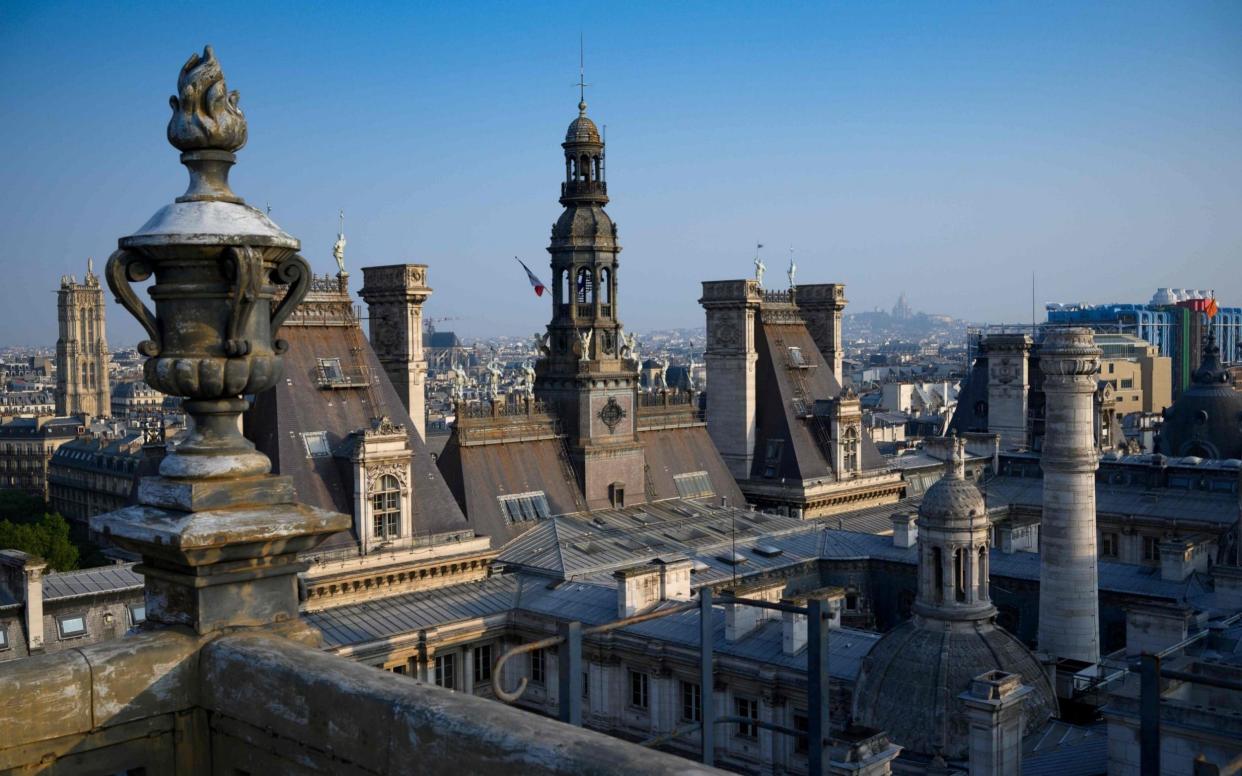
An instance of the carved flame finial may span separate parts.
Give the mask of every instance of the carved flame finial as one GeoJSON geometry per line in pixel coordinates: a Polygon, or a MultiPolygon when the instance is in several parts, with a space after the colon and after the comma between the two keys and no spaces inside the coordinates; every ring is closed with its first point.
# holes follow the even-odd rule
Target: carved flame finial
{"type": "Polygon", "coordinates": [[[178,96],[169,97],[173,113],[167,128],[167,136],[170,143],[183,152],[209,150],[235,152],[245,145],[247,138],[247,125],[243,114],[238,106],[239,92],[227,90],[224,75],[210,45],[206,45],[202,56],[193,53],[183,66],[178,79],[178,96]]]}

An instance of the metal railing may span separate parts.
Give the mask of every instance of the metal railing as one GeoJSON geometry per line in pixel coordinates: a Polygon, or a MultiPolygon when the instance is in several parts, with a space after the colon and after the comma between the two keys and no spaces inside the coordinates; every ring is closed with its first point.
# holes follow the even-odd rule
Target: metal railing
{"type": "Polygon", "coordinates": [[[800,731],[751,717],[729,716],[716,717],[714,703],[714,636],[712,612],[714,595],[709,587],[700,588],[698,602],[678,605],[585,628],[578,621],[558,623],[558,635],[519,645],[500,655],[492,669],[492,690],[497,698],[507,703],[515,703],[527,689],[528,679],[523,675],[513,692],[502,688],[502,668],[510,658],[558,646],[558,717],[562,722],[582,726],[582,638],[697,609],[699,613],[700,633],[699,721],[642,742],[643,746],[655,746],[697,731],[701,731],[700,758],[705,765],[714,765],[715,753],[714,729],[717,724],[746,724],[797,737],[806,736],[808,741],[808,774],[826,774],[831,740],[829,733],[829,611],[825,600],[811,598],[806,607],[724,595],[715,602],[727,605],[743,605],[807,616],[807,731],[800,731]]]}
{"type": "MultiPolygon", "coordinates": [[[[1125,677],[1140,666],[1132,661],[1108,666],[1103,659],[1099,665],[1115,669],[1101,676],[1073,676],[1072,689],[1077,694],[1096,692],[1125,677]]],[[[1207,637],[1212,633],[1212,629],[1205,628],[1151,655],[1159,659],[1170,656],[1207,637]]],[[[1242,621],[1242,613],[1236,613],[1214,624],[1220,628],[1226,628],[1242,621]]]]}

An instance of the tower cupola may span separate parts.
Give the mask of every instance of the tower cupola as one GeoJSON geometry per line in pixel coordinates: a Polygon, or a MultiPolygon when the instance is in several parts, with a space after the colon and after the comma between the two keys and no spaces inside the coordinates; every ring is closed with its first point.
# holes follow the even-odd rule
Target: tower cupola
{"type": "Polygon", "coordinates": [[[950,449],[944,476],[928,489],[919,508],[919,587],[914,609],[918,616],[956,620],[991,618],[995,613],[988,591],[990,523],[982,494],[973,482],[965,477],[964,442],[955,436],[950,438],[950,449]]]}
{"type": "Polygon", "coordinates": [[[561,189],[561,204],[567,206],[594,203],[602,205],[608,201],[605,177],[604,143],[595,122],[586,115],[587,103],[581,98],[578,105],[579,115],[569,125],[563,146],[565,157],[566,177],[561,189]]]}

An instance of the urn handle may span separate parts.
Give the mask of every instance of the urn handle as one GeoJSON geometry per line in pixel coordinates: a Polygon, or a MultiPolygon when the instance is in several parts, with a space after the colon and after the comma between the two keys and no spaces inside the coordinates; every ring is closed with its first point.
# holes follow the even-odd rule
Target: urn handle
{"type": "Polygon", "coordinates": [[[252,246],[235,246],[227,249],[226,254],[231,263],[230,267],[235,285],[232,291],[233,296],[229,323],[224,345],[226,355],[233,357],[243,356],[251,351],[251,343],[243,337],[249,326],[250,316],[257,304],[262,290],[264,277],[262,251],[252,246]]]}
{"type": "Polygon", "coordinates": [[[117,301],[138,320],[151,338],[138,343],[137,350],[145,356],[154,357],[159,355],[162,345],[158,320],[139,298],[130,284],[134,282],[143,282],[152,276],[152,270],[149,263],[142,257],[126,250],[121,249],[114,252],[108,260],[105,269],[105,275],[107,283],[117,301]]]}
{"type": "MultiPolygon", "coordinates": [[[[273,272],[273,281],[278,284],[290,286],[287,293],[272,312],[270,327],[273,336],[309,291],[312,275],[308,262],[298,254],[293,254],[278,263],[273,272]]],[[[274,338],[273,345],[276,353],[284,353],[288,347],[287,341],[274,338]]]]}

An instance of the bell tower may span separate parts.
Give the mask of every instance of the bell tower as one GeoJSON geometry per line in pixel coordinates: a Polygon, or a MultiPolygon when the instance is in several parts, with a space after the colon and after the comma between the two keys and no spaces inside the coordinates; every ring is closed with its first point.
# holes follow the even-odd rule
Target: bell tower
{"type": "Polygon", "coordinates": [[[103,292],[98,277],[93,270],[93,260],[89,259],[84,283],[79,284],[74,276],[62,276],[58,296],[58,313],[59,335],[56,354],[57,378],[55,390],[56,414],[60,416],[77,415],[100,417],[111,415],[109,372],[110,356],[105,334],[105,309],[103,292]]]}
{"type": "Polygon", "coordinates": [[[602,208],[608,201],[605,173],[604,143],[594,122],[587,115],[585,101],[580,99],[578,117],[570,123],[563,145],[565,174],[559,202],[566,208],[552,228],[550,252],[553,283],[551,320],[547,327],[546,349],[536,366],[536,394],[556,409],[569,442],[570,456],[591,509],[644,501],[645,488],[644,455],[637,436],[636,413],[638,378],[637,363],[623,356],[622,328],[618,315],[618,246],[616,226],[602,208]]]}

